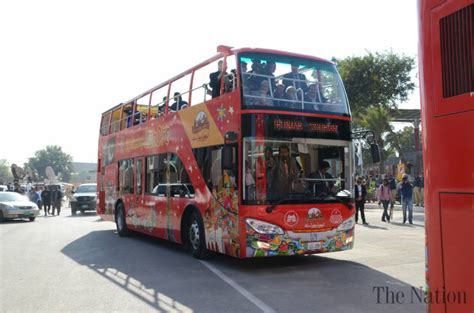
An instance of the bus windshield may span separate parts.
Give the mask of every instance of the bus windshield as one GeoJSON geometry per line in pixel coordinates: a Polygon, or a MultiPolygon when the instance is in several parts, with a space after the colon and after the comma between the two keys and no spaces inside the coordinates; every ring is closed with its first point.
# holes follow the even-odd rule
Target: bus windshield
{"type": "Polygon", "coordinates": [[[330,63],[275,54],[255,53],[241,53],[239,57],[243,97],[243,104],[245,108],[271,109],[345,115],[349,115],[348,103],[341,79],[334,65],[330,63]]]}
{"type": "MultiPolygon", "coordinates": [[[[352,183],[350,173],[351,151],[352,147],[349,141],[337,140],[298,138],[287,138],[283,140],[269,138],[264,140],[247,137],[244,141],[244,152],[243,181],[245,185],[243,189],[243,200],[248,204],[273,204],[285,200],[289,203],[302,203],[317,202],[332,199],[342,191],[352,191],[352,183]]],[[[349,196],[349,192],[344,193],[349,196]]]]}

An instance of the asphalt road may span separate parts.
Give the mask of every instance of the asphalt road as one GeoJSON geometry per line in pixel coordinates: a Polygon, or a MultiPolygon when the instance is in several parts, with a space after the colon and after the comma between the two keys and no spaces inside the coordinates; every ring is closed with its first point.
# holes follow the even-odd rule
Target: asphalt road
{"type": "Polygon", "coordinates": [[[401,212],[395,211],[395,223],[387,224],[380,221],[381,211],[370,204],[366,213],[369,226],[356,225],[355,248],[350,251],[299,257],[239,260],[224,256],[217,256],[207,261],[200,261],[193,258],[178,245],[140,235],[121,238],[115,233],[115,224],[102,221],[93,213],[72,217],[67,208],[61,216],[38,217],[35,222],[11,221],[0,224],[0,312],[297,312],[426,312],[426,306],[419,303],[415,290],[424,285],[424,215],[422,209],[415,210],[415,225],[401,225],[401,212]],[[397,294],[403,295],[397,304],[393,296],[397,294]]]}

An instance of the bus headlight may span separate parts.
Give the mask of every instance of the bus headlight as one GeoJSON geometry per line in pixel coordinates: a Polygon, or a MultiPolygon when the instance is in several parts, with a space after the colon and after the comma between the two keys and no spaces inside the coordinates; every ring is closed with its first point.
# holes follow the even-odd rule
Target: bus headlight
{"type": "Polygon", "coordinates": [[[337,228],[337,230],[342,231],[348,230],[353,228],[354,226],[355,221],[354,217],[352,217],[347,220],[341,223],[337,228]]]}
{"type": "Polygon", "coordinates": [[[283,235],[284,233],[283,229],[280,227],[276,225],[258,220],[250,218],[249,217],[246,221],[247,225],[257,232],[257,233],[264,234],[278,234],[283,235]]]}

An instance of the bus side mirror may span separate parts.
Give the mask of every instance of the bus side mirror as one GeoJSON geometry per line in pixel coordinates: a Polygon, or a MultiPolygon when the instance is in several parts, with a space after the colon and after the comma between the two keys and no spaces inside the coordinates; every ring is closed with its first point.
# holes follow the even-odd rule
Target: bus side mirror
{"type": "Polygon", "coordinates": [[[226,145],[222,148],[221,165],[221,169],[224,170],[228,170],[233,168],[233,147],[231,146],[226,145]]]}
{"type": "Polygon", "coordinates": [[[372,143],[371,145],[370,143],[371,156],[374,164],[375,163],[379,163],[381,159],[380,157],[380,153],[378,145],[376,143],[372,143]]]}

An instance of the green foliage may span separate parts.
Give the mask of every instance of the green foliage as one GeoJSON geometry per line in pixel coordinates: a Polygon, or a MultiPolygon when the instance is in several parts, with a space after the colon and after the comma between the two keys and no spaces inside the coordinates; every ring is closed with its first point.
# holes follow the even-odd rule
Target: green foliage
{"type": "Polygon", "coordinates": [[[410,74],[414,67],[415,63],[414,58],[402,55],[397,55],[390,51],[382,53],[369,53],[364,56],[351,57],[341,60],[336,60],[338,70],[344,83],[349,100],[352,112],[357,114],[365,112],[368,108],[372,107],[383,106],[393,108],[397,108],[397,103],[402,102],[407,100],[409,95],[413,90],[415,85],[411,80],[410,74]]]}
{"type": "MultiPolygon", "coordinates": [[[[387,140],[393,148],[398,146],[396,140],[398,140],[399,146],[399,154],[402,155],[407,152],[415,151],[414,127],[408,126],[395,133],[391,133],[387,135],[387,140]]],[[[421,135],[419,141],[421,146],[421,135]]]]}
{"type": "Polygon", "coordinates": [[[25,166],[37,170],[41,180],[46,178],[45,170],[47,166],[51,166],[57,177],[61,172],[62,181],[67,182],[70,180],[71,174],[73,172],[72,161],[72,157],[68,154],[62,151],[62,147],[53,145],[54,146],[46,146],[46,148],[35,152],[35,156],[29,159],[25,166]]]}
{"type": "Polygon", "coordinates": [[[13,182],[13,176],[11,172],[11,167],[9,163],[4,159],[0,159],[0,184],[4,184],[8,182],[13,182]]]}
{"type": "Polygon", "coordinates": [[[357,117],[360,126],[366,129],[372,130],[374,135],[374,139],[379,147],[381,159],[381,168],[383,168],[383,163],[388,157],[390,151],[385,151],[386,144],[384,138],[384,134],[392,130],[391,129],[389,111],[386,107],[380,106],[368,108],[364,114],[360,113],[357,117]]]}

